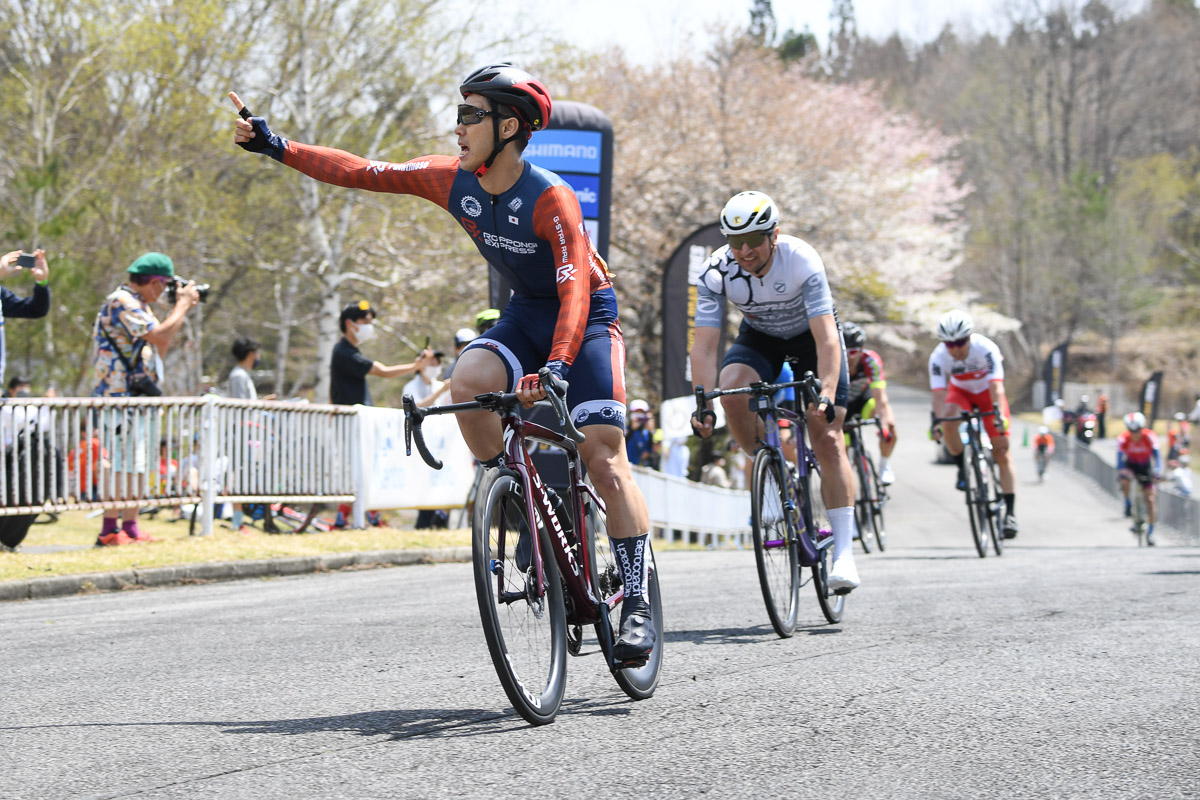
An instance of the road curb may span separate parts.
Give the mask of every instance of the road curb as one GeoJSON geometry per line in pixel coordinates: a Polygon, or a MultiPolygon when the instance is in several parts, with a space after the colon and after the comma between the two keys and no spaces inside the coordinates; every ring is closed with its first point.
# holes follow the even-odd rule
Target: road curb
{"type": "Polygon", "coordinates": [[[0,582],[0,601],[30,600],[65,596],[254,578],[280,577],[323,572],[406,565],[469,561],[472,555],[469,547],[332,553],[310,556],[192,564],[117,571],[105,573],[89,573],[0,582]]]}

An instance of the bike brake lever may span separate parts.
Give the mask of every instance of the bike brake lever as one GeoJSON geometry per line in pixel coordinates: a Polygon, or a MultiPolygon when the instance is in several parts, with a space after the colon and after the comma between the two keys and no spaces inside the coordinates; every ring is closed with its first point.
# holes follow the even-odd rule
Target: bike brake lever
{"type": "Polygon", "coordinates": [[[542,367],[538,373],[541,384],[546,391],[547,396],[567,436],[577,443],[583,443],[587,437],[577,429],[570,417],[565,401],[568,385],[567,381],[557,377],[548,367],[542,367]]]}
{"type": "Polygon", "coordinates": [[[423,410],[417,407],[415,401],[411,395],[404,395],[402,402],[405,414],[405,433],[406,455],[411,456],[411,440],[415,438],[418,451],[425,463],[435,470],[441,470],[443,462],[435,458],[429,451],[425,442],[421,428],[421,424],[424,414],[423,410]]]}
{"type": "Polygon", "coordinates": [[[716,419],[715,412],[706,407],[706,394],[702,385],[696,385],[694,392],[698,409],[691,416],[698,420],[703,427],[710,419],[715,425],[716,419]]]}

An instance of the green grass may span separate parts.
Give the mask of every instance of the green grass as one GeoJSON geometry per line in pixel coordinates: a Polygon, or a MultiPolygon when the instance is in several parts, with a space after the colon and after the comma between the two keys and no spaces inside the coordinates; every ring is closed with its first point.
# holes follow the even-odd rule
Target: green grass
{"type": "MultiPolygon", "coordinates": [[[[42,577],[213,562],[223,562],[318,555],[326,553],[458,547],[470,547],[472,534],[469,529],[443,530],[409,530],[384,527],[293,535],[268,535],[256,527],[248,534],[235,533],[227,528],[228,522],[216,522],[213,535],[206,537],[189,537],[186,520],[173,523],[163,519],[169,512],[165,509],[157,518],[139,517],[139,527],[161,541],[115,547],[92,547],[101,526],[99,517],[87,519],[85,512],[60,513],[57,523],[33,525],[17,553],[0,553],[0,582],[42,577]],[[45,553],[28,553],[29,546],[83,546],[87,549],[45,553]]],[[[655,550],[704,549],[700,546],[656,540],[655,550]]]]}
{"type": "Polygon", "coordinates": [[[295,535],[269,535],[256,528],[245,535],[228,530],[227,523],[217,523],[211,537],[189,537],[186,521],[171,523],[162,518],[169,512],[163,510],[156,519],[139,517],[139,528],[162,541],[105,548],[91,547],[100,529],[100,518],[88,519],[83,511],[60,514],[56,523],[33,525],[18,553],[0,553],[0,582],[39,577],[210,562],[219,562],[316,555],[324,553],[470,546],[470,530],[400,530],[386,527],[295,535]],[[28,547],[49,545],[90,546],[86,549],[47,553],[28,553],[28,547]]]}

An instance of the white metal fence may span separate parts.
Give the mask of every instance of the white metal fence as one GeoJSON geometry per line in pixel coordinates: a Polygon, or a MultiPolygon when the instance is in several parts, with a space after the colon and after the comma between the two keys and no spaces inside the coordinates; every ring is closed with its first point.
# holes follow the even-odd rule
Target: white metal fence
{"type": "Polygon", "coordinates": [[[349,407],[310,404],[235,400],[209,396],[201,398],[47,398],[11,400],[0,407],[0,435],[4,444],[4,463],[0,473],[0,515],[202,503],[203,533],[211,532],[213,505],[219,500],[238,502],[311,501],[352,502],[355,494],[358,447],[356,410],[349,407]]]}
{"type": "MultiPolygon", "coordinates": [[[[352,503],[359,522],[368,501],[382,508],[454,507],[466,502],[474,474],[469,455],[450,419],[438,454],[450,460],[452,439],[463,452],[441,472],[432,472],[418,459],[404,456],[402,415],[398,410],[283,402],[249,401],[210,396],[198,398],[47,398],[11,400],[0,406],[0,430],[6,457],[0,473],[0,516],[76,510],[199,504],[200,533],[212,532],[214,506],[219,502],[352,503]]],[[[647,498],[653,525],[659,535],[710,544],[744,544],[749,531],[749,493],[697,484],[650,470],[635,467],[635,478],[647,498]]]]}

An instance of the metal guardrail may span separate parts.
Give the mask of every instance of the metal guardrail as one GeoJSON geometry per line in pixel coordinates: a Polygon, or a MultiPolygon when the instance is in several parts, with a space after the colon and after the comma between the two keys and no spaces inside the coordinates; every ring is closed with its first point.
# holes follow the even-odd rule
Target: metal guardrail
{"type": "Polygon", "coordinates": [[[11,400],[0,406],[0,437],[4,445],[4,461],[0,473],[0,516],[87,509],[203,503],[203,533],[211,533],[213,505],[219,501],[247,502],[352,502],[356,497],[358,444],[356,411],[351,407],[281,402],[235,400],[211,396],[199,398],[46,398],[11,400]]]}
{"type": "MultiPolygon", "coordinates": [[[[1066,464],[1097,483],[1102,490],[1117,498],[1121,497],[1116,466],[1086,445],[1081,444],[1072,436],[1064,436],[1054,433],[1056,447],[1053,460],[1066,464]]],[[[1177,493],[1167,483],[1159,484],[1157,516],[1160,523],[1175,529],[1190,541],[1200,542],[1200,500],[1177,493]]]]}

